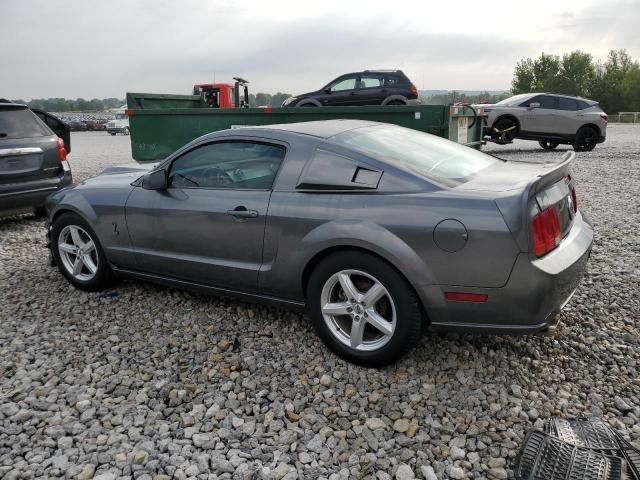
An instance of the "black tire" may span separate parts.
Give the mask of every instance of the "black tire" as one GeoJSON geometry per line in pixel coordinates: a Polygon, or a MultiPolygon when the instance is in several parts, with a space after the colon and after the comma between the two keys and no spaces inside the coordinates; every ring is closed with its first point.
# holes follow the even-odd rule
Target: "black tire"
{"type": "Polygon", "coordinates": [[[579,152],[585,152],[592,151],[595,147],[598,141],[598,132],[594,128],[590,127],[581,127],[578,131],[574,140],[573,145],[574,151],[579,152]]]}
{"type": "Polygon", "coordinates": [[[123,130],[123,134],[126,136],[130,135],[129,134],[129,130],[130,129],[126,128],[123,130]]]}
{"type": "Polygon", "coordinates": [[[541,147],[546,150],[552,150],[556,148],[559,144],[559,143],[549,141],[545,140],[541,140],[538,142],[541,147]]]}
{"type": "MultiPolygon", "coordinates": [[[[55,220],[52,227],[51,236],[51,249],[55,262],[63,276],[73,285],[77,288],[82,290],[94,292],[103,290],[113,284],[114,276],[109,266],[104,253],[97,236],[88,223],[78,215],[74,213],[64,213],[55,220]],[[93,250],[86,256],[92,256],[92,264],[98,267],[91,278],[81,279],[75,276],[68,270],[60,250],[59,242],[61,234],[64,232],[66,227],[76,227],[82,230],[81,234],[83,240],[90,239],[95,246],[95,256],[93,256],[93,250]]],[[[89,276],[91,272],[87,268],[83,266],[86,272],[85,276],[89,276]]],[[[68,254],[67,259],[72,255],[77,259],[77,255],[73,254],[68,254]]]]}
{"type": "Polygon", "coordinates": [[[116,132],[108,132],[110,135],[115,136],[116,134],[116,132]]]}
{"type": "Polygon", "coordinates": [[[400,100],[393,100],[389,102],[384,105],[406,105],[406,102],[404,102],[400,100]]]}
{"type": "Polygon", "coordinates": [[[319,105],[315,103],[311,102],[309,102],[307,103],[297,104],[296,107],[319,107],[319,105]]]}
{"type": "Polygon", "coordinates": [[[311,319],[316,331],[325,344],[335,353],[350,362],[369,367],[380,367],[393,363],[413,348],[419,340],[423,323],[423,313],[419,299],[410,284],[388,263],[373,255],[364,252],[342,251],[333,254],[321,261],[315,268],[310,277],[307,290],[307,301],[311,319]],[[349,296],[342,287],[342,283],[335,279],[338,273],[348,271],[359,294],[367,291],[374,282],[381,284],[386,293],[368,308],[364,302],[349,302],[349,296]],[[325,291],[337,293],[339,299],[333,300],[329,292],[328,303],[345,302],[341,304],[353,306],[352,313],[325,316],[321,308],[325,291]],[[392,320],[395,313],[395,324],[391,321],[385,325],[393,325],[387,335],[375,328],[371,322],[374,313],[386,320],[392,320]],[[357,349],[348,344],[357,320],[358,325],[362,322],[362,342],[357,349]]]}
{"type": "Polygon", "coordinates": [[[518,127],[516,122],[511,118],[507,117],[503,117],[498,119],[493,125],[491,135],[494,140],[498,143],[503,144],[510,143],[516,138],[518,131],[518,127]],[[500,133],[504,131],[504,134],[500,133]]]}

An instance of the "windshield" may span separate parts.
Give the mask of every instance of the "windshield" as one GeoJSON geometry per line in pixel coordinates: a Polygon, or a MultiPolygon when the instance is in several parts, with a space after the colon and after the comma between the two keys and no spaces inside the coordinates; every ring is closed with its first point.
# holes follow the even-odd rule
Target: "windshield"
{"type": "Polygon", "coordinates": [[[375,125],[375,126],[360,128],[341,133],[331,138],[335,142],[358,150],[372,157],[381,159],[390,164],[409,170],[426,178],[452,186],[466,181],[472,176],[486,168],[502,161],[468,147],[425,133],[410,129],[392,125],[375,125]]]}
{"type": "Polygon", "coordinates": [[[496,105],[515,105],[520,103],[524,101],[533,96],[532,94],[520,94],[508,98],[496,103],[496,105]]]}

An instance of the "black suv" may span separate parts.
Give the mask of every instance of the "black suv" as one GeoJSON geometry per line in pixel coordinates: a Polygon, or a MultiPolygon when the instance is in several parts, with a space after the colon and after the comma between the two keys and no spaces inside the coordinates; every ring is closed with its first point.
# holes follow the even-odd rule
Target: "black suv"
{"type": "Polygon", "coordinates": [[[72,183],[72,176],[66,157],[70,150],[70,138],[69,127],[55,116],[42,111],[29,109],[26,105],[12,103],[4,100],[0,100],[0,215],[15,213],[33,208],[38,215],[44,215],[44,199],[50,194],[72,183]]]}
{"type": "Polygon", "coordinates": [[[288,98],[283,102],[282,107],[347,106],[376,105],[405,105],[419,103],[417,88],[401,70],[366,70],[362,72],[349,73],[336,78],[320,90],[288,98]]]}

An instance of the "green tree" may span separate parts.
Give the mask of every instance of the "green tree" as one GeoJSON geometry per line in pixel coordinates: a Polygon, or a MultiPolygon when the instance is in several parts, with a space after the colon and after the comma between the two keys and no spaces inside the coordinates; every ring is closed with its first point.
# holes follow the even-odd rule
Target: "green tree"
{"type": "Polygon", "coordinates": [[[624,109],[630,111],[640,111],[640,67],[637,62],[629,67],[624,77],[621,82],[621,89],[624,101],[624,109]]]}
{"type": "Polygon", "coordinates": [[[562,93],[583,96],[587,94],[595,73],[595,69],[592,60],[592,55],[577,50],[563,55],[557,80],[556,81],[556,93],[562,93]]]}

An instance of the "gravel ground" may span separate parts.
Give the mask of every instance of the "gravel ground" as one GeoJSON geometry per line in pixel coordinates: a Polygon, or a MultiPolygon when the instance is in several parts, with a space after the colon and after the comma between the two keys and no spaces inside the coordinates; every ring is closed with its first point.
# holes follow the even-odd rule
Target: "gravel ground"
{"type": "MultiPolygon", "coordinates": [[[[352,366],[330,354],[315,336],[305,315],[225,298],[208,298],[137,282],[121,282],[109,297],[75,291],[56,270],[46,267],[43,222],[27,215],[0,220],[0,476],[6,479],[55,477],[112,479],[225,478],[243,479],[390,478],[511,478],[515,457],[527,430],[554,416],[602,416],[634,443],[640,441],[639,249],[637,230],[640,219],[640,126],[610,125],[607,142],[590,153],[579,153],[574,165],[580,206],[589,213],[598,233],[587,277],[562,315],[559,327],[547,334],[521,337],[429,334],[403,361],[380,371],[352,366]]],[[[105,165],[130,162],[129,137],[111,137],[103,133],[74,133],[71,166],[77,182],[100,171],[105,165]]],[[[486,148],[512,159],[559,155],[540,150],[534,142],[517,142],[511,146],[486,148]]]]}

